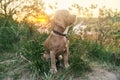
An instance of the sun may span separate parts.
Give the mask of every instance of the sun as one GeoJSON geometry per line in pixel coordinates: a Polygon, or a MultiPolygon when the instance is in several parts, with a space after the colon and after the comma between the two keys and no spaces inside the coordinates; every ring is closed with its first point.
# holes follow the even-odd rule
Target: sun
{"type": "Polygon", "coordinates": [[[49,18],[48,17],[44,15],[39,15],[41,16],[34,16],[36,17],[32,16],[29,16],[28,18],[28,22],[35,23],[43,24],[47,24],[49,20],[49,18]]]}
{"type": "Polygon", "coordinates": [[[47,24],[48,22],[48,17],[47,17],[43,15],[40,15],[42,16],[38,16],[36,19],[36,22],[38,22],[42,24],[47,24]]]}

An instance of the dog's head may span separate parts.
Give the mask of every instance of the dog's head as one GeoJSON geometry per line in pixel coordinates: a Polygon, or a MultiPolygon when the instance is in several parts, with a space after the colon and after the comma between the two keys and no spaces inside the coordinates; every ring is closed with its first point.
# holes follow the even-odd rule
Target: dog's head
{"type": "Polygon", "coordinates": [[[58,10],[58,12],[57,10],[53,19],[54,24],[56,24],[60,26],[65,29],[66,29],[67,26],[69,26],[75,22],[76,18],[76,16],[69,13],[69,11],[65,10],[58,10]]]}

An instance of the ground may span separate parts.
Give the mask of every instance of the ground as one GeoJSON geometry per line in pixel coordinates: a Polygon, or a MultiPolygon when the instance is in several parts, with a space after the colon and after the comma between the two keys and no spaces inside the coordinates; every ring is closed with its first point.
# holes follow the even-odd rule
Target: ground
{"type": "Polygon", "coordinates": [[[74,80],[120,80],[120,73],[116,72],[110,72],[104,69],[100,68],[95,68],[92,70],[94,71],[88,74],[86,74],[86,76],[81,78],[77,78],[74,80]]]}
{"type": "MultiPolygon", "coordinates": [[[[72,80],[120,80],[120,66],[117,67],[112,64],[113,65],[105,63],[104,62],[100,63],[98,61],[94,61],[90,63],[90,65],[92,69],[92,71],[90,72],[85,73],[85,74],[80,77],[77,77],[72,80]]],[[[0,72],[0,76],[0,80],[35,80],[34,77],[35,79],[35,75],[31,74],[31,72],[24,70],[24,67],[28,64],[23,65],[22,61],[23,62],[25,62],[20,59],[21,60],[16,60],[19,58],[15,57],[15,59],[10,60],[12,59],[10,59],[5,61],[0,62],[0,65],[4,65],[8,66],[4,68],[6,69],[3,68],[5,67],[1,68],[2,69],[0,70],[5,69],[2,71],[6,70],[5,71],[4,73],[0,72]],[[18,76],[22,71],[23,75],[19,76],[18,76]],[[19,61],[19,64],[18,62],[16,63],[14,62],[19,61]],[[2,76],[5,78],[1,78],[2,76]],[[7,70],[9,71],[6,71],[7,70]],[[13,74],[15,75],[12,75],[13,74]]],[[[5,57],[8,58],[8,56],[11,58],[9,55],[5,57]]]]}
{"type": "Polygon", "coordinates": [[[86,74],[85,75],[85,76],[74,79],[76,80],[120,80],[120,71],[118,70],[108,70],[111,68],[107,69],[107,68],[102,66],[98,64],[93,66],[92,67],[92,72],[90,72],[86,74]]]}

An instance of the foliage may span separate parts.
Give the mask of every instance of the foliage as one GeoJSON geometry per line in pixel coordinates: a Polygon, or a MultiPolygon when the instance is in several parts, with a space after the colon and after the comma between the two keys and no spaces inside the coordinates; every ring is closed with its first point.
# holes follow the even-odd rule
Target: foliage
{"type": "Polygon", "coordinates": [[[70,45],[70,60],[71,64],[70,69],[75,76],[79,76],[83,74],[83,72],[86,72],[91,70],[91,69],[88,58],[89,56],[87,49],[89,47],[86,47],[90,44],[85,41],[79,38],[72,38],[76,36],[74,36],[70,38],[70,42],[71,40],[70,45]]]}
{"type": "MultiPolygon", "coordinates": [[[[82,40],[79,35],[75,35],[71,32],[69,36],[70,44],[70,53],[69,57],[70,67],[68,70],[58,68],[59,74],[58,73],[54,75],[50,74],[49,71],[50,66],[50,62],[46,61],[41,58],[44,52],[44,48],[43,44],[45,40],[48,36],[48,34],[41,34],[35,29],[33,25],[24,21],[20,23],[16,22],[11,18],[13,17],[6,14],[6,17],[1,15],[0,16],[0,53],[0,79],[4,79],[7,76],[13,77],[12,80],[15,80],[20,78],[19,74],[20,75],[25,75],[23,74],[29,72],[30,77],[32,73],[32,79],[35,80],[41,79],[44,80],[71,80],[76,76],[80,76],[86,72],[91,70],[91,64],[90,66],[91,61],[99,61],[103,63],[110,64],[115,66],[119,66],[120,64],[120,26],[120,12],[117,11],[115,12],[110,9],[107,10],[105,7],[99,9],[99,15],[98,19],[91,19],[92,15],[90,9],[94,10],[97,6],[96,5],[92,5],[89,9],[80,7],[79,5],[76,5],[75,8],[78,8],[79,14],[84,15],[89,17],[89,19],[84,19],[86,20],[89,28],[95,28],[99,33],[99,38],[97,41],[87,40],[86,39],[82,40]],[[85,10],[85,14],[83,13],[85,10]]],[[[31,8],[32,7],[28,8],[31,9],[31,8]]]]}
{"type": "Polygon", "coordinates": [[[16,45],[16,42],[20,41],[19,40],[19,35],[18,37],[19,32],[19,28],[17,24],[17,22],[16,22],[12,19],[11,18],[5,19],[3,17],[3,23],[1,27],[0,28],[0,52],[6,51],[10,51],[11,49],[14,50],[13,48],[15,43],[16,45]]]}
{"type": "Polygon", "coordinates": [[[46,72],[48,72],[49,68],[48,66],[50,65],[48,65],[49,63],[43,59],[42,58],[44,51],[44,49],[43,42],[45,38],[43,38],[47,36],[45,35],[40,35],[35,37],[38,39],[35,39],[26,41],[21,49],[21,52],[20,50],[22,57],[23,55],[28,62],[29,62],[30,66],[29,66],[32,71],[36,73],[35,74],[39,75],[40,74],[46,72]]]}
{"type": "MultiPolygon", "coordinates": [[[[43,80],[73,80],[73,77],[71,75],[69,78],[67,74],[60,73],[58,74],[54,74],[54,75],[50,73],[46,74],[45,72],[44,75],[42,79],[43,80]]],[[[65,71],[65,73],[66,73],[66,72],[65,71]]]]}

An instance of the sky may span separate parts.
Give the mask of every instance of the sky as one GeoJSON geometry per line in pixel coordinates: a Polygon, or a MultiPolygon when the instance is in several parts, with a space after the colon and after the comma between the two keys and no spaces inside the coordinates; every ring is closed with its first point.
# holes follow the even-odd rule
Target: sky
{"type": "MultiPolygon", "coordinates": [[[[59,7],[56,9],[68,9],[68,7],[69,7],[74,3],[76,3],[83,7],[88,7],[92,4],[97,4],[99,9],[100,8],[103,6],[106,6],[108,8],[112,8],[114,11],[114,9],[118,9],[120,12],[120,0],[42,0],[47,4],[45,5],[50,4],[54,5],[57,1],[58,5],[57,7],[59,7]]],[[[52,11],[48,8],[46,11],[48,14],[52,13],[52,11]]]]}

